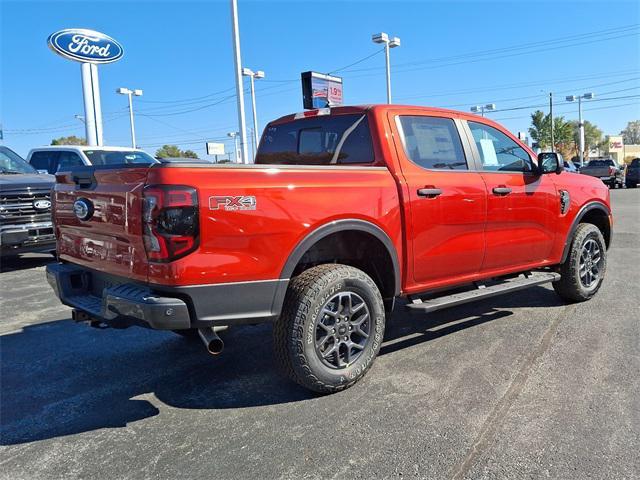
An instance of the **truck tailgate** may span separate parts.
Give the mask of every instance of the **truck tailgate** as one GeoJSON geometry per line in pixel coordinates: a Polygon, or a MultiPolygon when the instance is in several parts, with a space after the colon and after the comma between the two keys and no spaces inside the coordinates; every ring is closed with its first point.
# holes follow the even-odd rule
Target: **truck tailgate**
{"type": "Polygon", "coordinates": [[[147,281],[148,264],[142,234],[142,193],[149,167],[140,165],[132,167],[106,168],[80,167],[71,171],[57,174],[53,197],[55,226],[58,242],[57,246],[60,259],[95,269],[141,281],[147,281]]]}

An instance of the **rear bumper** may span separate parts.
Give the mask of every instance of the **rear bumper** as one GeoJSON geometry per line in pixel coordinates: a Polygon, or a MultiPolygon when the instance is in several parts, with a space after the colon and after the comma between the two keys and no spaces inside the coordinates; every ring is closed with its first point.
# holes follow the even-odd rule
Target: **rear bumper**
{"type": "Polygon", "coordinates": [[[55,245],[56,241],[51,222],[39,223],[8,225],[4,225],[0,226],[0,250],[3,255],[10,255],[33,252],[47,252],[55,249],[55,245]]]}
{"type": "Polygon", "coordinates": [[[271,321],[278,317],[288,282],[284,280],[219,284],[213,285],[174,287],[137,283],[121,277],[117,277],[71,264],[59,263],[48,265],[46,269],[47,280],[62,303],[78,310],[95,319],[117,328],[124,328],[134,325],[156,329],[173,330],[271,321]]]}

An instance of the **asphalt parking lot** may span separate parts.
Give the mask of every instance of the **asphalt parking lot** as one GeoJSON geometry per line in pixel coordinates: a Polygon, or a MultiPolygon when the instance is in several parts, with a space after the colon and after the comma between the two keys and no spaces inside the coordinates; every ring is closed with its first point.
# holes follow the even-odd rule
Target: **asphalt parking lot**
{"type": "Polygon", "coordinates": [[[32,255],[2,265],[0,328],[1,376],[0,418],[2,426],[0,449],[0,478],[345,478],[640,478],[640,189],[611,191],[616,224],[605,284],[595,299],[579,305],[564,305],[549,287],[540,287],[422,317],[409,315],[399,305],[388,329],[380,356],[364,380],[349,390],[330,396],[317,396],[289,382],[276,371],[269,325],[240,327],[226,334],[226,351],[219,357],[208,356],[200,342],[189,341],[170,333],[141,330],[97,330],[70,321],[70,310],[60,305],[44,279],[44,266],[52,257],[32,255]]]}

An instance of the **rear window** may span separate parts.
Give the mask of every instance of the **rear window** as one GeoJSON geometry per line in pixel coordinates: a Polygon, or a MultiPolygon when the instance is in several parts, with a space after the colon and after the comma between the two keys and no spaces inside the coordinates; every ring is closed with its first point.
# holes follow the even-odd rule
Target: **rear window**
{"type": "Polygon", "coordinates": [[[614,164],[613,160],[593,160],[588,162],[588,166],[594,166],[598,167],[607,166],[614,166],[614,164]]]}
{"type": "Polygon", "coordinates": [[[84,153],[89,159],[92,165],[110,165],[133,164],[151,164],[158,163],[154,158],[144,152],[136,151],[119,151],[97,150],[85,150],[84,153]]]}
{"type": "Polygon", "coordinates": [[[375,162],[370,132],[366,115],[335,115],[333,116],[321,116],[296,120],[284,124],[269,125],[265,130],[256,157],[255,164],[261,164],[321,165],[342,164],[367,164],[375,162]]]}

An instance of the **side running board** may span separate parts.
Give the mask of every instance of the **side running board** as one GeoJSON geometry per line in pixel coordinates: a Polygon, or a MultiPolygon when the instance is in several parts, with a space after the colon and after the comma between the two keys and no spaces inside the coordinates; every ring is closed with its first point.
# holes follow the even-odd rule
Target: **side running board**
{"type": "Polygon", "coordinates": [[[505,280],[500,283],[489,286],[480,285],[475,289],[469,291],[447,295],[426,300],[422,300],[418,298],[412,298],[412,302],[406,305],[408,309],[426,313],[475,301],[517,291],[523,289],[556,281],[560,279],[560,274],[551,272],[528,272],[521,276],[505,280]]]}

